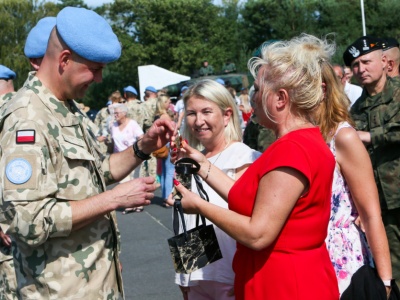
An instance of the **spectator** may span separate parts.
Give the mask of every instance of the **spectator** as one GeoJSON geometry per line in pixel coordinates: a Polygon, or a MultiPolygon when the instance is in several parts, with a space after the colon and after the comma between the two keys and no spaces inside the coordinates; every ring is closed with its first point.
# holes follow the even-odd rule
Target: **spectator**
{"type": "MultiPolygon", "coordinates": [[[[172,182],[175,170],[175,166],[170,162],[171,158],[169,153],[168,157],[159,159],[161,170],[160,182],[161,186],[161,196],[163,200],[163,207],[170,207],[167,203],[167,199],[171,192],[173,187],[173,183],[172,182]]],[[[159,119],[172,120],[171,112],[169,110],[169,106],[171,102],[170,97],[164,94],[158,98],[155,120],[159,119]]],[[[170,144],[167,144],[168,149],[170,144]]]]}
{"type": "Polygon", "coordinates": [[[335,72],[338,79],[342,85],[345,93],[350,101],[348,106],[349,110],[350,108],[361,95],[362,93],[362,88],[356,85],[349,83],[346,79],[346,77],[344,73],[344,69],[342,66],[338,65],[333,65],[333,68],[335,72]]]}
{"type": "Polygon", "coordinates": [[[329,219],[331,190],[335,161],[318,128],[311,123],[314,110],[323,101],[324,95],[322,87],[321,62],[334,52],[334,47],[314,37],[304,34],[289,41],[278,41],[263,48],[262,58],[255,58],[250,62],[252,72],[256,75],[254,102],[259,123],[274,130],[277,140],[250,166],[239,180],[235,182],[216,167],[211,164],[203,154],[183,142],[183,150],[178,153],[178,157],[184,154],[200,163],[199,176],[229,203],[229,210],[205,201],[175,181],[176,189],[183,195],[182,202],[184,211],[191,214],[200,213],[237,241],[237,248],[233,263],[235,278],[234,290],[236,299],[308,299],[338,299],[339,295],[336,277],[324,242],[329,219]],[[322,53],[316,52],[314,43],[324,44],[326,48],[322,53]]]}
{"type": "MultiPolygon", "coordinates": [[[[207,79],[200,81],[189,88],[185,94],[184,99],[187,114],[183,136],[188,138],[190,144],[196,148],[201,146],[204,150],[202,151],[209,163],[220,169],[233,180],[238,180],[248,167],[261,154],[241,143],[241,131],[238,121],[238,114],[232,97],[224,87],[212,80],[207,79]]],[[[232,262],[236,247],[235,241],[214,224],[215,230],[223,258],[209,265],[190,274],[176,274],[175,282],[179,285],[185,299],[234,299],[233,295],[234,273],[232,269],[232,262]]],[[[204,181],[203,186],[207,192],[210,202],[220,207],[227,208],[228,204],[204,181]]],[[[188,230],[196,226],[196,215],[185,215],[185,219],[188,230]]],[[[192,179],[192,190],[197,191],[194,181],[192,179]]]]}
{"type": "Polygon", "coordinates": [[[353,275],[358,269],[364,265],[374,266],[373,257],[379,275],[383,280],[392,278],[389,248],[384,226],[382,220],[378,194],[374,179],[372,167],[367,151],[352,126],[352,122],[348,110],[348,100],[342,89],[342,85],[337,81],[335,72],[327,60],[321,63],[322,69],[323,86],[325,90],[325,98],[316,111],[314,118],[321,129],[323,135],[328,143],[337,163],[335,169],[331,201],[331,214],[326,242],[330,257],[335,270],[338,281],[340,295],[344,292],[349,285],[353,275]],[[359,216],[365,229],[366,236],[370,247],[368,247],[364,234],[355,223],[359,216]]]}
{"type": "Polygon", "coordinates": [[[225,74],[233,73],[236,72],[236,67],[235,63],[234,63],[230,60],[228,59],[225,64],[224,64],[222,68],[222,72],[225,74]]]}
{"type": "MultiPolygon", "coordinates": [[[[398,190],[400,183],[400,111],[393,108],[399,106],[400,100],[400,84],[398,80],[387,76],[387,59],[382,50],[383,46],[380,39],[373,37],[363,36],[351,44],[343,54],[344,62],[351,67],[356,79],[364,88],[361,96],[352,107],[350,113],[355,122],[358,135],[367,148],[371,160],[378,191],[383,221],[388,239],[392,265],[393,276],[396,280],[397,285],[400,285],[400,194],[398,190]]],[[[391,278],[385,278],[385,285],[389,287],[391,278]]]]}
{"type": "Polygon", "coordinates": [[[387,59],[387,75],[392,78],[399,77],[400,54],[399,44],[397,40],[393,38],[386,38],[383,42],[383,52],[387,59]]]}

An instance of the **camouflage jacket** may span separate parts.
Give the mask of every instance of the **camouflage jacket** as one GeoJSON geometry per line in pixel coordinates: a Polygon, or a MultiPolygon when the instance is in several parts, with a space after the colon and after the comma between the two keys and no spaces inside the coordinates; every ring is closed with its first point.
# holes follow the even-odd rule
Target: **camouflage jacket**
{"type": "Polygon", "coordinates": [[[382,210],[400,208],[400,82],[392,79],[388,77],[383,91],[375,96],[369,96],[365,88],[359,99],[355,102],[350,111],[356,125],[357,130],[370,132],[371,136],[371,144],[366,147],[368,151],[371,159],[375,178],[377,184],[382,210]]]}
{"type": "Polygon", "coordinates": [[[156,113],[156,109],[158,98],[149,98],[147,101],[142,104],[143,106],[144,116],[143,127],[143,131],[145,132],[151,127],[154,122],[154,118],[156,113]]]}
{"type": "Polygon", "coordinates": [[[10,225],[7,232],[13,238],[13,253],[20,297],[32,299],[118,299],[123,290],[118,257],[118,236],[116,228],[115,214],[107,214],[83,228],[72,231],[72,213],[69,201],[79,201],[98,194],[104,191],[106,182],[111,183],[112,179],[109,170],[109,157],[102,156],[94,135],[92,123],[80,111],[74,101],[60,102],[31,72],[25,84],[7,104],[0,116],[0,124],[2,128],[0,135],[0,178],[3,189],[1,197],[2,222],[10,225]]]}
{"type": "Polygon", "coordinates": [[[107,122],[109,118],[110,114],[108,110],[108,107],[103,107],[97,114],[94,122],[97,127],[100,129],[98,130],[100,131],[96,132],[96,136],[108,136],[109,134],[108,130],[108,126],[107,122]]]}
{"type": "Polygon", "coordinates": [[[144,119],[145,115],[144,117],[145,112],[144,111],[144,107],[140,100],[136,99],[136,100],[126,102],[126,105],[128,109],[128,118],[130,118],[136,121],[143,130],[144,119]]]}

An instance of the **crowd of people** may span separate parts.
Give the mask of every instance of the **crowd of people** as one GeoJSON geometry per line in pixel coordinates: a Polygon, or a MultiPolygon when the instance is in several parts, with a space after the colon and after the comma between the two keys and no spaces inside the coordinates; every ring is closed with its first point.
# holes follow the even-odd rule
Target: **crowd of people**
{"type": "MultiPolygon", "coordinates": [[[[223,258],[189,274],[176,273],[175,282],[181,290],[183,299],[355,299],[353,291],[357,290],[357,299],[369,299],[359,290],[371,285],[357,280],[365,269],[374,271],[380,287],[375,291],[388,299],[398,293],[400,274],[400,83],[399,75],[400,52],[397,40],[363,36],[349,45],[343,55],[344,65],[332,64],[331,59],[336,50],[334,43],[306,34],[264,45],[259,56],[249,60],[249,68],[255,79],[254,85],[237,91],[220,80],[203,79],[181,89],[180,99],[173,104],[166,90],[147,85],[143,101],[139,99],[137,89],[130,84],[110,93],[105,107],[100,110],[93,121],[87,114],[87,109],[74,100],[82,98],[91,82],[101,82],[103,67],[119,58],[122,50],[117,37],[105,19],[93,11],[82,8],[66,7],[55,17],[45,17],[30,31],[23,51],[33,67],[21,89],[14,91],[13,80],[17,75],[8,67],[0,65],[0,179],[2,183],[0,197],[0,299],[120,299],[124,297],[119,257],[121,249],[115,210],[122,210],[123,214],[143,211],[160,187],[164,208],[174,206],[173,188],[181,194],[187,230],[196,227],[196,214],[202,214],[214,227],[223,258]],[[183,157],[191,158],[200,165],[199,174],[210,202],[202,200],[193,179],[191,189],[186,189],[175,177],[174,161],[183,157]],[[155,153],[165,147],[167,153],[159,158],[155,153]],[[183,137],[182,143],[175,143],[178,135],[183,137]]],[[[199,74],[205,76],[215,73],[205,60],[199,74]]],[[[227,60],[223,73],[236,72],[235,64],[227,60]]]]}

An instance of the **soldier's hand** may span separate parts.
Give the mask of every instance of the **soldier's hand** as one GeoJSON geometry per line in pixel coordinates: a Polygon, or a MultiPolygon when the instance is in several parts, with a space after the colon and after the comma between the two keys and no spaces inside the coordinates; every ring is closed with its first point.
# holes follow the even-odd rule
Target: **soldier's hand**
{"type": "Polygon", "coordinates": [[[112,189],[113,195],[113,199],[116,201],[119,208],[129,208],[147,205],[149,205],[154,197],[154,191],[158,188],[159,184],[156,183],[154,177],[143,177],[126,182],[118,185],[112,189]]]}
{"type": "Polygon", "coordinates": [[[9,236],[7,235],[0,229],[0,240],[1,244],[7,247],[11,247],[11,240],[9,236]]]}
{"type": "Polygon", "coordinates": [[[175,130],[176,124],[172,121],[164,119],[159,119],[154,122],[150,128],[143,136],[138,142],[139,149],[145,153],[151,153],[167,144],[170,140],[175,130]]]}

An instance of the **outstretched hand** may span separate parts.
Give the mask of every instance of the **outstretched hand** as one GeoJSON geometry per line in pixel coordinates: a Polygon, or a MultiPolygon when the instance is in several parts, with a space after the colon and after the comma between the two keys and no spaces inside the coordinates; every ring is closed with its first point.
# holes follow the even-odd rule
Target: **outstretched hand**
{"type": "Polygon", "coordinates": [[[114,195],[113,199],[117,202],[117,206],[120,208],[129,208],[141,206],[145,206],[149,205],[154,197],[154,191],[158,188],[159,184],[156,183],[154,177],[144,177],[142,178],[138,178],[118,185],[112,189],[114,195]]]}

